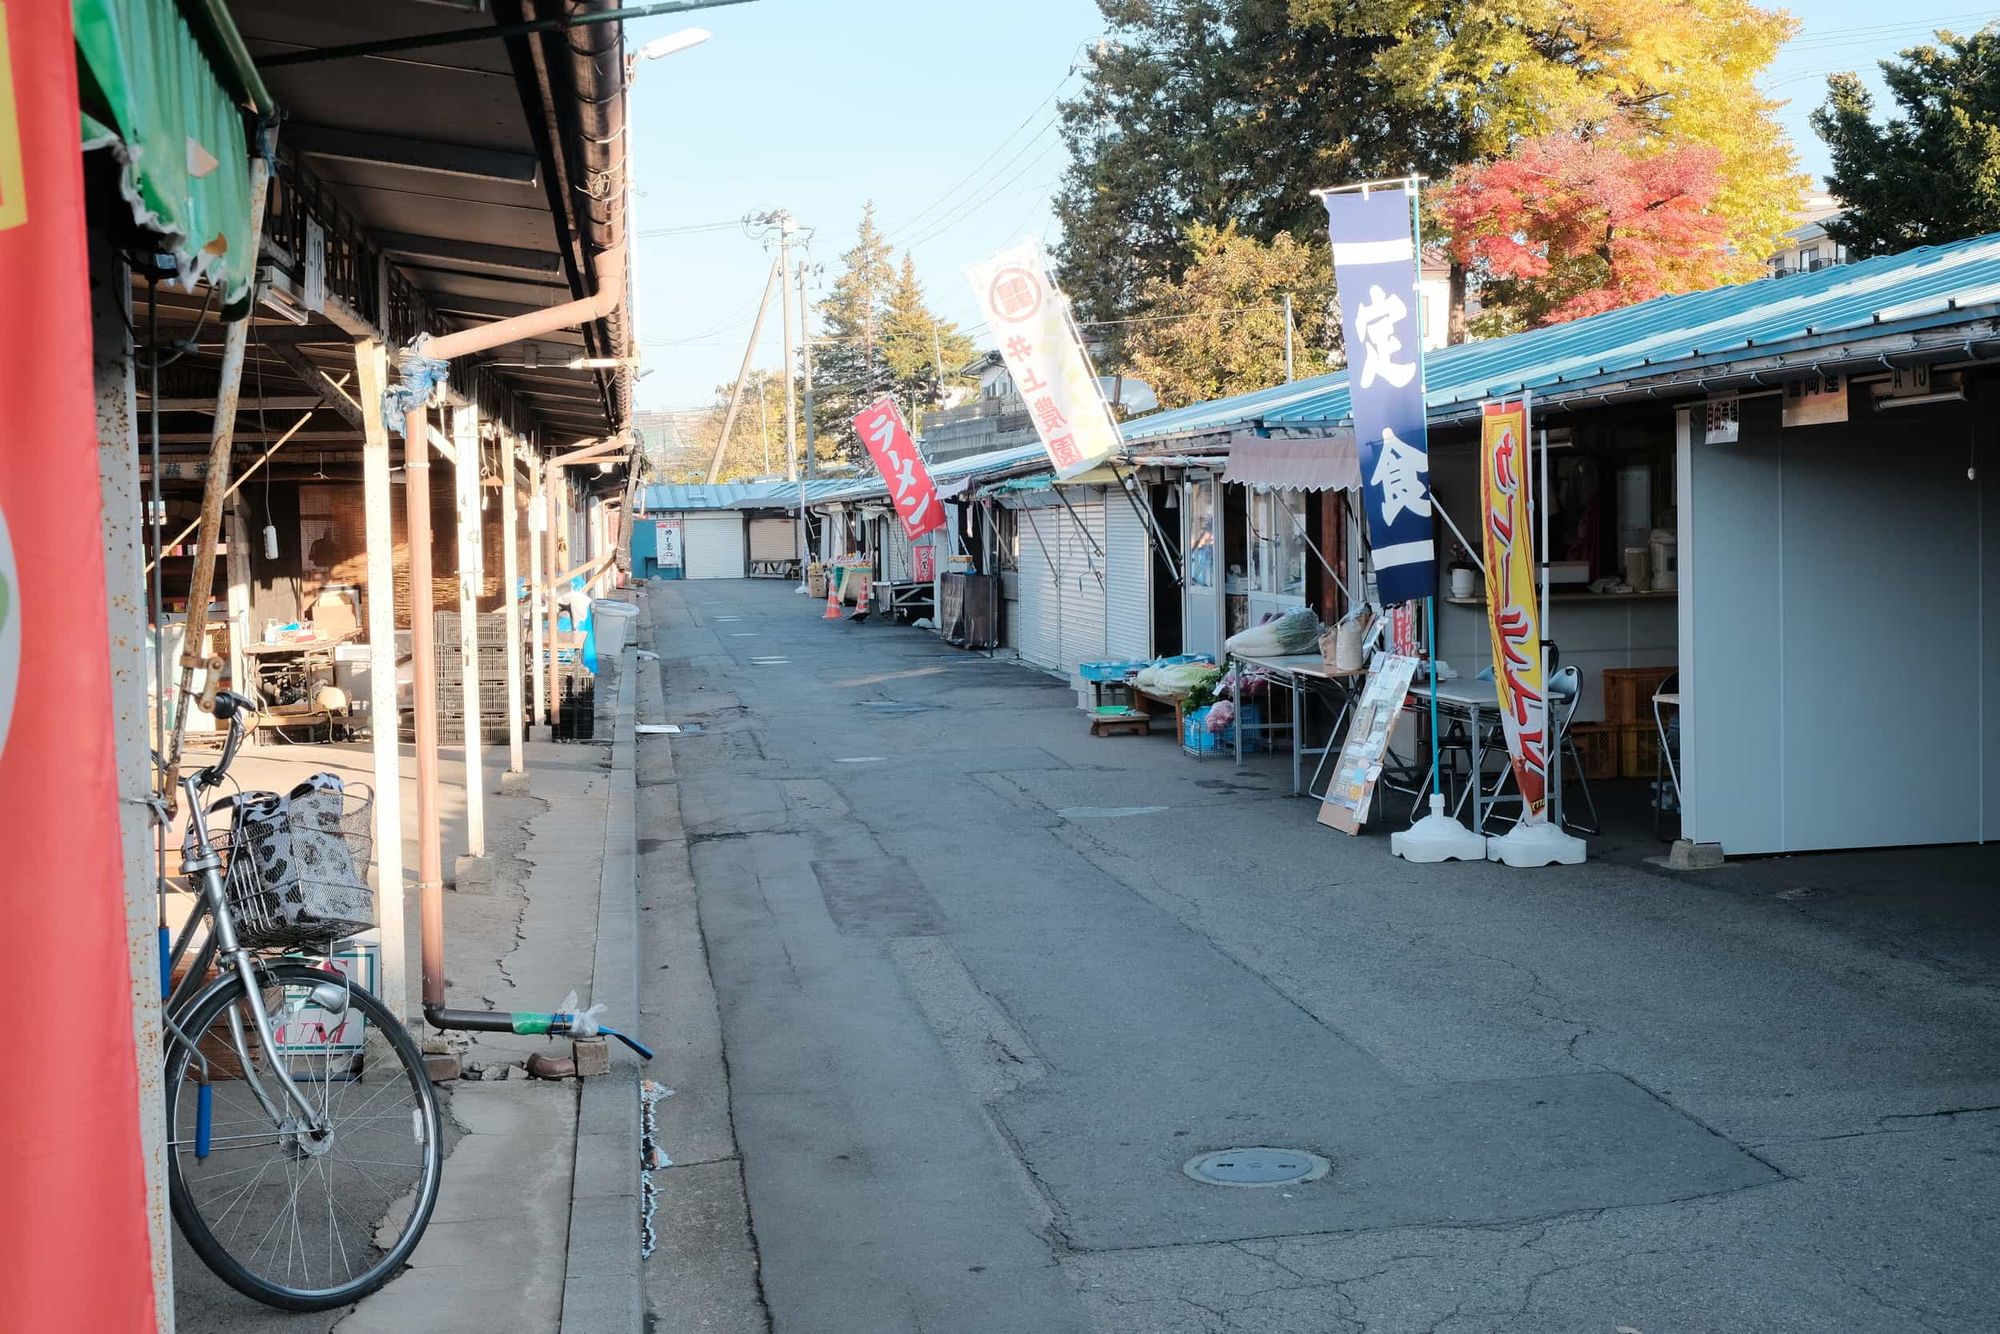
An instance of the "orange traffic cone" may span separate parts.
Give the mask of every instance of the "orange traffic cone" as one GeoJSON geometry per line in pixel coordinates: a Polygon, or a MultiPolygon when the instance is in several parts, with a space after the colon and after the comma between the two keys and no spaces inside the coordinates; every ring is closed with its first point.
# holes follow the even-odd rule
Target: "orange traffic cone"
{"type": "Polygon", "coordinates": [[[861,622],[866,620],[869,614],[869,582],[866,576],[867,572],[863,571],[864,576],[860,584],[856,599],[856,609],[852,619],[856,622],[861,622]]]}
{"type": "Polygon", "coordinates": [[[842,619],[841,606],[841,569],[837,566],[829,566],[827,572],[828,592],[827,605],[823,619],[838,621],[842,619]]]}

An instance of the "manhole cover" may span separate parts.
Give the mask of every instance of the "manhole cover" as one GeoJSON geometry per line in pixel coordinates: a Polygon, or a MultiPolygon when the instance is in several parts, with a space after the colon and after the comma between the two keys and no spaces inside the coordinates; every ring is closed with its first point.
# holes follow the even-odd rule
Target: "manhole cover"
{"type": "Polygon", "coordinates": [[[1330,1171],[1330,1163],[1325,1158],[1304,1150],[1267,1147],[1245,1147],[1205,1153],[1189,1160],[1182,1169],[1188,1177],[1200,1183],[1236,1187],[1269,1187],[1304,1183],[1320,1179],[1330,1171]]]}

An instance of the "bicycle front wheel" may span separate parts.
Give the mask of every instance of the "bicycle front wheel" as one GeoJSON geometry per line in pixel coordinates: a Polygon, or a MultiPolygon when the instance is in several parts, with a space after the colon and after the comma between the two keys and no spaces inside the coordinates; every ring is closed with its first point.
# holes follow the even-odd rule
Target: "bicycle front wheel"
{"type": "Polygon", "coordinates": [[[439,1111],[420,1051],[409,1033],[372,994],[319,967],[287,963],[260,968],[262,1001],[274,1024],[277,1051],[264,1050],[240,979],[209,995],[175,1022],[166,1069],[170,1198],[175,1218],[190,1245],[216,1274],[239,1291],[273,1307],[295,1311],[323,1310],[351,1303],[389,1281],[417,1245],[437,1200],[442,1164],[439,1111]],[[287,1099],[276,1073],[282,1068],[317,1111],[318,1133],[287,1099]]]}

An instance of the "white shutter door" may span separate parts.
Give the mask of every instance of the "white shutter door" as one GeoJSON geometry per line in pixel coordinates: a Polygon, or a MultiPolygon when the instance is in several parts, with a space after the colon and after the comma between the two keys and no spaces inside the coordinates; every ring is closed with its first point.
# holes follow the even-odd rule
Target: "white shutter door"
{"type": "Polygon", "coordinates": [[[687,579],[740,579],[746,577],[745,540],[745,524],[740,511],[725,511],[717,514],[687,514],[683,528],[687,579]]]}
{"type": "Polygon", "coordinates": [[[1049,564],[1059,554],[1059,510],[1023,509],[1017,512],[1019,543],[1018,567],[1017,648],[1023,661],[1047,670],[1057,670],[1060,666],[1061,596],[1058,581],[1049,564]]]}
{"type": "Polygon", "coordinates": [[[1062,617],[1061,664],[1066,674],[1074,676],[1080,663],[1106,660],[1107,640],[1103,550],[1105,531],[1105,515],[1102,503],[1081,503],[1073,497],[1069,510],[1056,509],[1053,513],[1061,518],[1062,545],[1057,559],[1061,574],[1062,617]]]}
{"type": "Polygon", "coordinates": [[[909,582],[912,577],[912,545],[899,518],[891,517],[883,521],[884,545],[881,566],[881,579],[895,583],[909,582]]]}
{"type": "Polygon", "coordinates": [[[1105,501],[1107,588],[1106,601],[1108,657],[1113,660],[1138,660],[1152,656],[1151,613],[1151,554],[1147,529],[1127,498],[1108,489],[1105,501]]]}
{"type": "Polygon", "coordinates": [[[749,520],[749,541],[751,558],[759,561],[792,560],[797,559],[796,526],[793,520],[788,518],[756,517],[749,520]]]}

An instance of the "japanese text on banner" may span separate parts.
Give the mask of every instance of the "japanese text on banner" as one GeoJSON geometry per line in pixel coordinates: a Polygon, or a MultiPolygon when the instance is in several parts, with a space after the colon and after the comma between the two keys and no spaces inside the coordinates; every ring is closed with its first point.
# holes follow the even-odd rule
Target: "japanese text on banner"
{"type": "Polygon", "coordinates": [[[1435,594],[1435,576],[1412,192],[1406,187],[1325,195],[1341,314],[1349,360],[1348,385],[1379,596],[1384,607],[1435,594]]]}
{"type": "Polygon", "coordinates": [[[863,409],[853,420],[854,429],[867,448],[884,481],[907,536],[912,540],[942,526],[945,521],[932,479],[893,399],[885,395],[863,409]]]}
{"type": "Polygon", "coordinates": [[[1030,239],[966,269],[969,279],[1058,477],[1071,477],[1094,467],[1113,454],[1121,441],[1119,431],[1078,339],[1066,317],[1063,296],[1050,279],[1040,245],[1030,239]]]}
{"type": "Polygon", "coordinates": [[[1482,547],[1487,574],[1487,596],[1495,686],[1512,764],[1531,824],[1544,820],[1548,761],[1547,708],[1532,533],[1533,505],[1531,472],[1528,463],[1528,422],[1525,402],[1488,403],[1482,410],[1481,457],[1482,547]]]}

